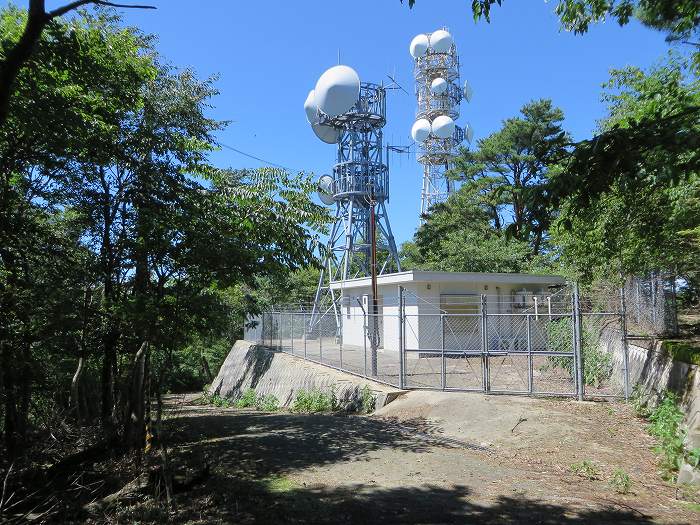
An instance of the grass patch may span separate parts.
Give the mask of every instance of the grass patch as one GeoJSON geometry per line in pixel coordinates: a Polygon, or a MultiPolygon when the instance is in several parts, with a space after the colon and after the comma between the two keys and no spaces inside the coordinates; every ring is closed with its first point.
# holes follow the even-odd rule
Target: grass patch
{"type": "Polygon", "coordinates": [[[281,493],[290,492],[298,489],[298,485],[289,478],[285,476],[272,476],[267,478],[262,479],[260,483],[266,491],[273,493],[281,493]]]}
{"type": "Polygon", "coordinates": [[[592,461],[588,460],[584,460],[577,463],[573,463],[570,467],[571,471],[578,476],[590,480],[594,480],[599,479],[599,470],[592,461]]]}
{"type": "Polygon", "coordinates": [[[700,513],[700,504],[692,502],[683,502],[683,505],[693,512],[700,513]]]}
{"type": "Polygon", "coordinates": [[[695,344],[684,341],[664,341],[662,344],[662,349],[674,360],[696,365],[700,365],[700,348],[695,344]]]}
{"type": "Polygon", "coordinates": [[[296,412],[305,413],[329,412],[336,411],[339,407],[335,391],[332,387],[330,392],[326,393],[318,389],[313,389],[309,391],[303,390],[298,390],[292,406],[292,411],[296,412]]]}

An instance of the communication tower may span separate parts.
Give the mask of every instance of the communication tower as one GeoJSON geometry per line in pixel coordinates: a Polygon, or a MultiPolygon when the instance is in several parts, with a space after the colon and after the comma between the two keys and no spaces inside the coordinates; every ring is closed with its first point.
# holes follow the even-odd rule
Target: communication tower
{"type": "Polygon", "coordinates": [[[421,221],[432,206],[445,200],[454,190],[454,182],[446,178],[446,172],[451,168],[459,146],[465,139],[471,143],[473,132],[471,127],[461,128],[455,122],[460,114],[460,104],[463,99],[471,101],[472,91],[468,83],[460,86],[460,71],[459,58],[451,34],[444,28],[431,33],[418,35],[410,42],[410,51],[415,63],[415,72],[417,105],[416,120],[411,131],[412,137],[419,145],[417,160],[423,167],[423,181],[421,195],[421,221]]]}
{"type": "MultiPolygon", "coordinates": [[[[340,327],[338,298],[329,284],[359,277],[374,277],[378,274],[400,270],[398,253],[386,211],[386,203],[389,199],[389,172],[383,156],[382,129],[386,122],[386,89],[380,85],[362,82],[356,72],[348,66],[339,65],[331,68],[321,75],[314,89],[309,94],[304,105],[308,120],[316,136],[324,142],[337,145],[337,158],[331,175],[322,175],[319,180],[319,196],[326,205],[336,205],[335,219],[323,255],[323,265],[310,320],[309,329],[322,317],[332,311],[340,327]]],[[[376,286],[373,287],[373,301],[376,301],[376,286]]]]}

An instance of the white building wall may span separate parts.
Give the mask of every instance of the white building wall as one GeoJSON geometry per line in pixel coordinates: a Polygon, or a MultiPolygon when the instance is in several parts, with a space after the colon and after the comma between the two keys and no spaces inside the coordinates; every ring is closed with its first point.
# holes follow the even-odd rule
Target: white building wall
{"type": "MultiPolygon", "coordinates": [[[[440,316],[441,295],[474,295],[474,301],[478,306],[481,294],[487,295],[487,309],[490,314],[508,314],[513,312],[512,303],[514,293],[524,289],[541,297],[546,296],[549,292],[546,285],[529,285],[505,283],[493,281],[485,283],[459,282],[404,283],[405,295],[405,337],[406,349],[423,350],[442,348],[443,340],[443,323],[440,316]]],[[[343,294],[350,298],[349,303],[342,300],[343,344],[361,347],[365,344],[364,313],[357,300],[363,301],[365,310],[368,314],[371,309],[371,288],[367,286],[342,290],[343,294]]],[[[398,317],[399,309],[397,284],[380,284],[378,288],[382,307],[380,312],[383,316],[382,337],[382,346],[385,351],[397,351],[399,347],[399,328],[398,317]]],[[[508,324],[512,322],[514,327],[513,332],[523,331],[515,318],[504,316],[500,321],[499,337],[510,337],[508,324]]],[[[470,349],[480,347],[480,341],[467,341],[466,336],[461,332],[454,343],[463,348],[465,343],[470,349]]],[[[546,301],[540,303],[540,315],[546,315],[546,301]]],[[[464,325],[476,322],[472,319],[463,321],[464,325]]],[[[452,322],[459,323],[459,319],[453,318],[452,322]]],[[[446,341],[446,347],[450,348],[450,342],[446,341]]]]}

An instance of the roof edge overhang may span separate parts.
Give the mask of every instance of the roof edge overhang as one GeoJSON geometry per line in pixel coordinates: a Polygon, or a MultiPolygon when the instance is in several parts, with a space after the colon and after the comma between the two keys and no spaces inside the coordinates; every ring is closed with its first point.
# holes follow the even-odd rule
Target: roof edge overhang
{"type": "MultiPolygon", "coordinates": [[[[512,273],[462,272],[409,270],[402,272],[381,275],[377,277],[377,286],[397,285],[409,283],[457,283],[461,282],[470,283],[491,283],[495,282],[517,284],[564,284],[566,281],[564,277],[555,275],[512,273]]],[[[351,289],[371,286],[371,277],[363,277],[341,281],[332,282],[329,287],[334,290],[351,289]]]]}

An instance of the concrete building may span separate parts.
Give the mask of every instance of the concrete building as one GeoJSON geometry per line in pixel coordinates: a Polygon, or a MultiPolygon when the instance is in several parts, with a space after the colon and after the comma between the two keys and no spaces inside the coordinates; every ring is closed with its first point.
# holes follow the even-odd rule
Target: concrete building
{"type": "MultiPolygon", "coordinates": [[[[447,272],[413,270],[397,273],[381,275],[377,277],[379,310],[378,329],[380,336],[380,346],[386,350],[397,350],[399,326],[399,286],[405,289],[406,349],[425,350],[446,348],[478,350],[481,344],[478,328],[482,299],[489,314],[514,314],[533,313],[537,318],[555,315],[570,305],[562,304],[563,294],[556,295],[566,283],[560,276],[507,273],[447,272]]],[[[331,287],[341,296],[342,340],[344,345],[364,346],[365,323],[372,324],[364,313],[371,313],[371,279],[367,277],[332,283],[331,287]]],[[[519,344],[518,339],[509,336],[514,330],[512,321],[521,322],[523,316],[510,318],[503,315],[498,335],[509,348],[519,344]]]]}

